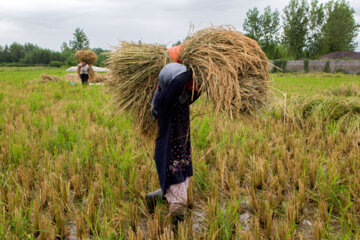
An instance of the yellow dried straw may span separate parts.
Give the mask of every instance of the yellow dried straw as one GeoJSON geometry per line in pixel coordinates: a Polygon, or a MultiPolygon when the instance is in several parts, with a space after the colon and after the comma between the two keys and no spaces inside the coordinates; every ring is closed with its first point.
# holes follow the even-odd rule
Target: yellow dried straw
{"type": "MultiPolygon", "coordinates": [[[[242,113],[252,113],[265,105],[268,98],[269,79],[268,68],[268,60],[257,42],[236,31],[231,27],[211,27],[198,32],[187,41],[180,53],[179,57],[184,65],[192,69],[194,81],[207,96],[213,105],[215,112],[226,112],[233,116],[242,113]]],[[[108,65],[112,73],[110,85],[115,95],[115,103],[120,111],[133,112],[135,117],[135,123],[145,135],[152,136],[156,128],[156,122],[152,120],[150,112],[152,98],[155,90],[159,73],[164,66],[172,61],[165,46],[149,44],[139,44],[128,42],[121,42],[114,52],[109,53],[108,65]]]]}
{"type": "Polygon", "coordinates": [[[84,61],[88,64],[92,65],[93,64],[97,61],[97,57],[96,53],[89,49],[85,50],[79,50],[75,53],[75,57],[79,63],[84,61]]]}
{"type": "Polygon", "coordinates": [[[130,111],[134,113],[134,121],[140,128],[144,135],[153,136],[156,130],[156,122],[152,120],[150,112],[151,104],[153,95],[156,88],[158,76],[162,67],[171,62],[172,61],[165,46],[150,44],[137,44],[135,43],[122,41],[114,50],[116,51],[109,53],[108,66],[111,70],[111,78],[109,83],[113,92],[115,97],[114,100],[119,112],[130,111]]]}
{"type": "MultiPolygon", "coordinates": [[[[89,66],[88,75],[89,73],[89,80],[93,80],[96,79],[96,75],[92,67],[92,63],[93,64],[97,61],[97,57],[96,53],[89,49],[85,49],[87,50],[78,50],[75,54],[75,58],[76,58],[78,62],[86,62],[89,66]]],[[[77,68],[77,73],[80,78],[80,67],[77,68]]]]}
{"type": "Polygon", "coordinates": [[[232,115],[242,113],[252,113],[266,104],[268,97],[269,81],[268,64],[268,59],[256,41],[249,38],[230,27],[223,27],[212,27],[196,32],[186,43],[182,49],[179,57],[183,64],[193,69],[193,77],[194,81],[207,96],[212,103],[216,114],[220,111],[229,113],[232,115]]]}

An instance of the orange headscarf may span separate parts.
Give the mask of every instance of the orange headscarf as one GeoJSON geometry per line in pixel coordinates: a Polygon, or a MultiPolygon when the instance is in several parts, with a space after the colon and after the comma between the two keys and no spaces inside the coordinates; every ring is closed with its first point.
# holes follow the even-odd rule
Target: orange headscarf
{"type": "Polygon", "coordinates": [[[173,61],[174,62],[181,63],[181,60],[178,58],[181,50],[184,44],[185,43],[178,45],[174,47],[169,48],[168,51],[168,52],[171,57],[173,61]]]}

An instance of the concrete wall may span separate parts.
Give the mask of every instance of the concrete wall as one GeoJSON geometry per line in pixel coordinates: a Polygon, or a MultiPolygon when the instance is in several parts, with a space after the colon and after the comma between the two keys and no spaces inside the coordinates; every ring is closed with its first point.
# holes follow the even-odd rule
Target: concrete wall
{"type": "MultiPolygon", "coordinates": [[[[360,60],[309,60],[308,63],[308,71],[311,72],[324,72],[326,67],[327,62],[329,62],[329,72],[333,73],[336,72],[343,72],[351,74],[356,74],[360,73],[360,60]]],[[[297,60],[295,61],[287,61],[286,67],[284,68],[285,72],[303,72],[305,71],[304,66],[304,60],[297,60]]],[[[271,63],[269,67],[269,71],[273,71],[273,67],[274,61],[271,61],[271,63]]]]}
{"type": "Polygon", "coordinates": [[[304,72],[304,62],[303,60],[299,60],[297,61],[288,61],[286,65],[286,68],[285,68],[287,72],[304,72]]]}
{"type": "Polygon", "coordinates": [[[331,72],[343,71],[343,72],[355,74],[360,73],[360,60],[335,60],[333,61],[329,61],[330,71],[331,72]]]}
{"type": "Polygon", "coordinates": [[[308,71],[311,72],[324,72],[325,70],[326,65],[327,61],[325,60],[309,60],[308,65],[308,71]]]}

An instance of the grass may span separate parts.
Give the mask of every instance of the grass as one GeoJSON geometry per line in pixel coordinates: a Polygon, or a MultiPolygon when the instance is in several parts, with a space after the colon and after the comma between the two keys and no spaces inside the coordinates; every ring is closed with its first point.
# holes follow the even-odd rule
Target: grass
{"type": "Polygon", "coordinates": [[[294,73],[290,74],[282,73],[271,74],[274,80],[274,87],[281,90],[285,92],[289,95],[305,95],[305,96],[317,94],[321,92],[330,88],[337,88],[344,84],[350,85],[352,84],[360,86],[360,80],[358,76],[338,73],[334,74],[316,73],[302,74],[304,73],[294,73]]]}
{"type": "MultiPolygon", "coordinates": [[[[209,111],[202,97],[192,108],[192,138],[194,173],[189,190],[189,199],[192,206],[184,223],[179,225],[177,239],[259,239],[263,238],[280,239],[355,239],[360,237],[360,171],[357,120],[349,117],[339,123],[336,119],[322,118],[324,102],[313,109],[318,109],[305,118],[290,118],[288,114],[296,112],[295,116],[314,98],[337,102],[357,102],[354,94],[339,95],[339,91],[328,91],[346,85],[360,85],[360,76],[337,74],[272,74],[273,86],[287,95],[286,102],[281,94],[270,107],[256,117],[231,120],[225,115],[215,116],[209,111]],[[304,104],[300,104],[293,99],[303,99],[304,104]],[[352,124],[342,125],[345,120],[352,124]],[[343,126],[350,131],[342,130],[343,126]]],[[[0,239],[47,239],[72,237],[96,239],[176,239],[171,227],[166,204],[159,205],[152,216],[148,213],[143,200],[144,194],[159,187],[153,156],[154,143],[143,141],[139,132],[135,130],[129,117],[114,115],[110,97],[105,86],[72,86],[69,82],[26,83],[45,72],[50,75],[65,75],[64,69],[34,68],[1,69],[0,77],[0,239]]]]}

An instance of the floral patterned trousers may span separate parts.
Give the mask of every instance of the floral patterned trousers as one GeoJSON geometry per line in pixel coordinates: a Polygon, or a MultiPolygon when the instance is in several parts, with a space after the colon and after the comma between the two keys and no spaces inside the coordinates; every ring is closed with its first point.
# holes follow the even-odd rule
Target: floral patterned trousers
{"type": "Polygon", "coordinates": [[[175,215],[180,214],[186,209],[187,205],[187,189],[189,184],[190,178],[191,177],[187,177],[185,181],[181,183],[172,185],[167,189],[165,196],[170,205],[170,215],[175,215]]]}

